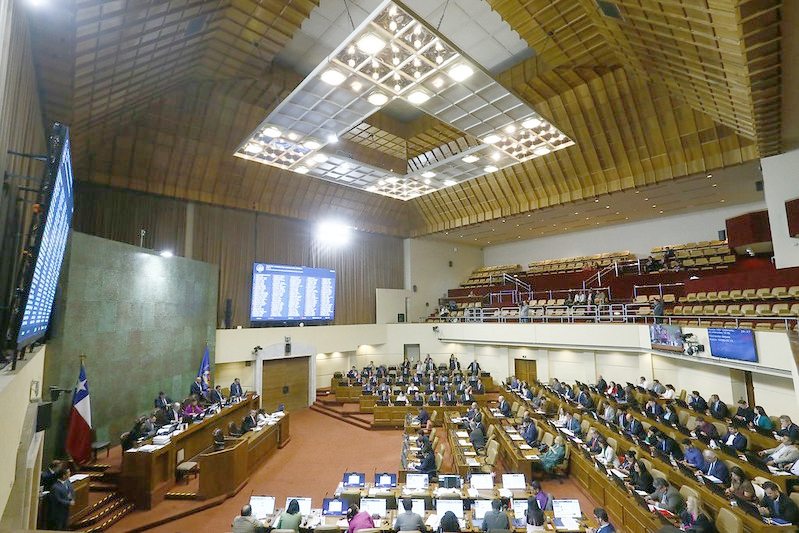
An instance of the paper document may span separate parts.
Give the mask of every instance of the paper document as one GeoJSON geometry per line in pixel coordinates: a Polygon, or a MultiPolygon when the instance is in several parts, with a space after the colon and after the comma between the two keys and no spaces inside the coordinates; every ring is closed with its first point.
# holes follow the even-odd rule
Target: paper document
{"type": "Polygon", "coordinates": [[[89,475],[87,474],[74,474],[69,477],[69,481],[74,483],[78,481],[89,477],[89,475]]]}
{"type": "Polygon", "coordinates": [[[466,460],[467,465],[470,466],[480,466],[480,462],[476,459],[469,457],[466,460]]]}
{"type": "Polygon", "coordinates": [[[471,447],[473,445],[472,444],[469,440],[465,439],[459,439],[458,442],[459,446],[467,447],[471,447]]]}
{"type": "Polygon", "coordinates": [[[512,498],[513,495],[511,489],[499,488],[498,491],[500,497],[505,498],[512,498]]]}
{"type": "Polygon", "coordinates": [[[580,524],[578,520],[574,518],[568,517],[564,517],[562,518],[555,518],[553,522],[558,530],[580,530],[580,524]]]}
{"type": "Polygon", "coordinates": [[[522,450],[531,450],[532,448],[529,444],[523,443],[524,444],[520,444],[519,447],[522,450]]]}
{"type": "Polygon", "coordinates": [[[468,439],[469,435],[468,432],[464,431],[457,431],[456,434],[457,437],[463,439],[468,439]]]}

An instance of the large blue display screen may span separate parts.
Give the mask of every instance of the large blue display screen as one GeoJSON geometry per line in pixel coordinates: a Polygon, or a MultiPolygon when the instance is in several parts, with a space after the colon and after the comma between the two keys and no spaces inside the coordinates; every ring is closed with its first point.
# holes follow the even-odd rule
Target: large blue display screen
{"type": "Polygon", "coordinates": [[[708,328],[708,335],[711,355],[715,357],[751,362],[757,362],[757,356],[754,337],[754,331],[746,329],[708,328]]]}
{"type": "Polygon", "coordinates": [[[65,127],[62,148],[60,154],[53,154],[59,159],[54,178],[50,175],[46,179],[53,179],[50,197],[46,204],[46,212],[41,229],[41,237],[35,260],[35,264],[17,336],[17,346],[21,348],[35,341],[44,335],[48,327],[69,234],[73,212],[73,173],[69,139],[65,127]]]}
{"type": "Polygon", "coordinates": [[[335,313],[335,288],[336,275],[335,270],[312,268],[300,266],[277,265],[261,263],[255,263],[253,267],[253,276],[251,300],[251,321],[256,322],[281,321],[333,321],[335,313]]]}

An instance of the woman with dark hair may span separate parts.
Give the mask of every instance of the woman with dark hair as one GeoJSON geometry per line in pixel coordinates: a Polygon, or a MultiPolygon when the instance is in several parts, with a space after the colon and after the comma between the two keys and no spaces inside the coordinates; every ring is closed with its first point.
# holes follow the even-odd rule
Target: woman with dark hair
{"type": "Polygon", "coordinates": [[[298,501],[296,499],[292,499],[289,504],[285,512],[281,514],[281,516],[275,528],[276,529],[292,529],[295,531],[299,532],[299,527],[303,517],[300,513],[300,509],[298,501]]]}
{"type": "Polygon", "coordinates": [[[359,530],[364,529],[370,529],[376,527],[370,514],[366,511],[360,511],[358,506],[356,504],[352,504],[347,511],[346,517],[349,524],[348,533],[354,533],[359,530]]]}
{"type": "Polygon", "coordinates": [[[733,496],[744,500],[748,502],[755,502],[755,491],[751,481],[747,479],[745,472],[739,466],[733,466],[730,470],[731,480],[730,487],[725,491],[729,496],[733,496]]]}
{"type": "Polygon", "coordinates": [[[630,472],[630,479],[629,483],[634,490],[646,492],[648,494],[654,491],[652,475],[649,473],[645,464],[642,460],[638,460],[634,463],[633,468],[630,472]]]}
{"type": "Polygon", "coordinates": [[[529,497],[527,501],[528,505],[525,515],[527,528],[527,532],[540,531],[544,531],[545,518],[543,510],[540,508],[538,500],[534,497],[529,497]]]}
{"type": "Polygon", "coordinates": [[[440,521],[438,531],[440,533],[458,533],[461,531],[459,522],[457,516],[451,511],[447,511],[443,516],[440,521]]]}
{"type": "Polygon", "coordinates": [[[770,431],[774,429],[774,424],[768,416],[762,406],[756,406],[754,410],[755,412],[755,416],[752,422],[749,424],[751,428],[759,427],[765,430],[769,430],[770,431]]]}

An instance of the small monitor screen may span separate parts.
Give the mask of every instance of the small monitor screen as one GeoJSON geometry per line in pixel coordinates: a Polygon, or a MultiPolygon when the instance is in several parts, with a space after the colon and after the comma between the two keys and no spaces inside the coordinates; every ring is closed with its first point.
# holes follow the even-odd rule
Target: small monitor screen
{"type": "Polygon", "coordinates": [[[651,347],[665,350],[683,352],[683,343],[681,327],[680,326],[664,324],[653,324],[649,326],[651,347]]]}
{"type": "Polygon", "coordinates": [[[343,485],[346,487],[364,487],[365,483],[365,473],[349,472],[344,474],[343,479],[343,485]]]}
{"type": "Polygon", "coordinates": [[[502,474],[502,481],[504,489],[513,490],[524,490],[526,487],[526,482],[524,474],[518,473],[513,473],[509,474],[502,474]]]}
{"type": "Polygon", "coordinates": [[[410,489],[427,489],[429,485],[429,481],[428,474],[410,474],[410,473],[406,475],[406,487],[410,489]]]}
{"type": "Polygon", "coordinates": [[[392,473],[375,473],[375,486],[381,488],[395,488],[397,484],[397,475],[392,473]]]}
{"type": "Polygon", "coordinates": [[[493,478],[491,474],[472,474],[470,478],[470,484],[471,488],[478,490],[493,490],[493,478]]]}
{"type": "Polygon", "coordinates": [[[748,362],[757,362],[758,360],[755,344],[754,330],[725,328],[707,328],[710,352],[713,357],[729,359],[748,362]]]}
{"type": "Polygon", "coordinates": [[[512,505],[513,511],[515,518],[524,518],[528,507],[528,503],[526,499],[513,499],[512,505]]]}
{"type": "Polygon", "coordinates": [[[426,516],[425,515],[425,499],[412,499],[412,512],[417,514],[422,517],[426,516]]]}
{"type": "Polygon", "coordinates": [[[451,511],[460,519],[464,518],[463,500],[457,499],[436,499],[436,514],[440,517],[444,515],[447,511],[451,511]]]}
{"type": "Polygon", "coordinates": [[[439,475],[438,480],[440,487],[445,488],[461,488],[461,477],[458,475],[439,475]]]}
{"type": "Polygon", "coordinates": [[[291,500],[297,499],[300,507],[300,515],[306,516],[311,514],[312,502],[312,498],[308,497],[288,497],[286,500],[285,509],[287,509],[291,500]]]}
{"type": "Polygon", "coordinates": [[[553,502],[553,512],[555,517],[560,518],[578,518],[582,516],[579,500],[575,499],[565,499],[561,500],[555,499],[553,502]]]}
{"type": "Polygon", "coordinates": [[[344,516],[348,507],[348,503],[347,501],[334,498],[324,498],[323,503],[322,514],[326,516],[344,516]]]}
{"type": "Polygon", "coordinates": [[[366,511],[372,516],[376,516],[385,517],[387,513],[387,500],[383,498],[361,498],[360,503],[360,508],[362,511],[366,511]]]}
{"type": "Polygon", "coordinates": [[[485,515],[488,511],[492,510],[492,500],[479,499],[474,501],[473,506],[472,504],[473,517],[477,519],[483,519],[485,515]]]}
{"type": "Polygon", "coordinates": [[[262,520],[266,517],[274,514],[276,498],[272,496],[251,496],[249,501],[252,511],[252,516],[262,520]]]}

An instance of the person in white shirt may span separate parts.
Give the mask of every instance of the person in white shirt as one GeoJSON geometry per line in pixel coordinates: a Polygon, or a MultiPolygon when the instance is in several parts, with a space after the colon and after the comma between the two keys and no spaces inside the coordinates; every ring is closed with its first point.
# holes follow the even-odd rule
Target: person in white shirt
{"type": "Polygon", "coordinates": [[[666,384],[664,392],[663,391],[660,395],[661,400],[662,399],[671,400],[675,398],[676,396],[676,391],[673,385],[671,384],[666,384]]]}
{"type": "Polygon", "coordinates": [[[640,387],[646,390],[650,390],[651,386],[650,382],[648,382],[644,376],[641,376],[639,382],[639,387],[640,387]]]}
{"type": "Polygon", "coordinates": [[[616,469],[620,464],[619,460],[615,453],[614,449],[609,445],[605,439],[601,440],[603,448],[601,453],[596,456],[597,460],[606,466],[611,466],[616,469]]]}
{"type": "Polygon", "coordinates": [[[777,467],[781,467],[786,464],[799,460],[799,448],[790,440],[790,436],[786,434],[781,436],[781,442],[777,447],[760,451],[759,454],[768,458],[767,464],[772,465],[777,467]]]}

